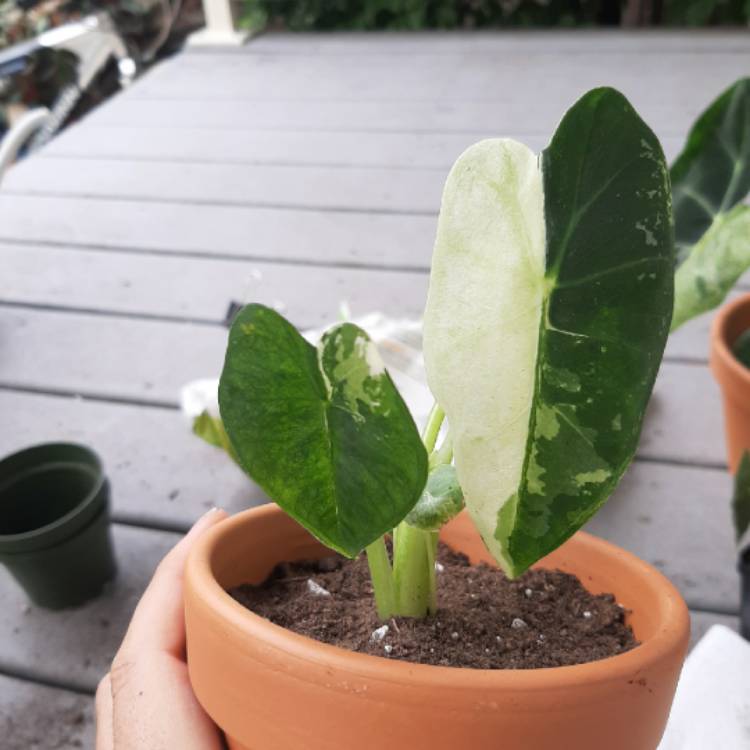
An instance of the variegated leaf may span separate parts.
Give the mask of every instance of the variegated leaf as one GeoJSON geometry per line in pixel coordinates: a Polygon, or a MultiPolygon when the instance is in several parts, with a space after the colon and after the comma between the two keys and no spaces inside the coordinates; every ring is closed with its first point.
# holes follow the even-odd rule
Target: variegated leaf
{"type": "Polygon", "coordinates": [[[750,266],[750,206],[739,205],[727,213],[717,216],[712,225],[691,251],[684,262],[678,267],[675,277],[675,305],[672,323],[673,330],[688,320],[719,305],[739,278],[750,266]]]}
{"type": "Polygon", "coordinates": [[[455,467],[451,465],[443,464],[435,467],[429,474],[426,486],[418,502],[405,518],[407,523],[423,530],[437,532],[445,524],[457,515],[464,507],[463,491],[459,483],[455,467]]]}
{"type": "Polygon", "coordinates": [[[329,547],[352,557],[403,519],[420,497],[427,475],[427,456],[411,415],[388,374],[374,344],[361,328],[346,322],[326,332],[316,348],[308,343],[287,320],[271,309],[255,304],[243,308],[233,323],[219,390],[220,409],[224,425],[243,468],[281,507],[329,547]]]}
{"type": "Polygon", "coordinates": [[[668,172],[659,142],[622,95],[611,89],[597,89],[584,96],[566,115],[540,160],[522,144],[507,140],[480,141],[461,156],[448,177],[441,208],[425,322],[424,345],[429,384],[447,416],[453,439],[456,465],[466,504],[488,547],[509,574],[515,577],[578,530],[606,500],[631,460],[667,336],[672,309],[674,256],[668,172]]]}

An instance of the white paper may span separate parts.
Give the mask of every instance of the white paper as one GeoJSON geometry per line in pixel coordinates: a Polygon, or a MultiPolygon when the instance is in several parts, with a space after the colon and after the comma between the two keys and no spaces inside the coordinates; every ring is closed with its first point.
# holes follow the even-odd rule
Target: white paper
{"type": "Polygon", "coordinates": [[[687,658],[679,683],[666,731],[658,750],[750,750],[750,644],[729,628],[714,624],[687,658]]]}

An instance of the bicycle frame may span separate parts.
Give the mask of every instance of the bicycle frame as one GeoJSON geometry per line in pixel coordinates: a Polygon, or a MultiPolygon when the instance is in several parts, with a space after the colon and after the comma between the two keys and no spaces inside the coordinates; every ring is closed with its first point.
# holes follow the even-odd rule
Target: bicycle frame
{"type": "Polygon", "coordinates": [[[107,13],[97,13],[45,32],[32,40],[18,44],[0,52],[0,79],[9,77],[23,71],[35,53],[42,49],[64,50],[73,54],[78,61],[76,81],[61,92],[51,109],[32,110],[23,117],[7,132],[0,148],[0,179],[3,172],[13,161],[24,146],[29,145],[31,151],[41,147],[60,129],[83,94],[111,58],[117,61],[120,86],[125,87],[136,78],[137,66],[107,13]]]}

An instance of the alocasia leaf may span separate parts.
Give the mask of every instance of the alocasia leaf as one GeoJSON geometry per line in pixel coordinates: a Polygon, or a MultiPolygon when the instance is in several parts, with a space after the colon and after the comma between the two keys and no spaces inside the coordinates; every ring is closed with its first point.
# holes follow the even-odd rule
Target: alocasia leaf
{"type": "Polygon", "coordinates": [[[736,539],[739,544],[750,527],[750,453],[745,451],[740,462],[735,478],[734,496],[732,506],[736,539]]]}
{"type": "Polygon", "coordinates": [[[678,267],[675,277],[675,305],[672,323],[673,330],[688,320],[719,305],[739,278],[750,266],[750,206],[738,205],[726,213],[720,214],[691,251],[684,262],[678,267]]]}
{"type": "Polygon", "coordinates": [[[464,508],[464,501],[463,492],[458,480],[455,467],[448,464],[442,464],[435,467],[429,474],[426,486],[420,498],[414,507],[405,518],[406,522],[411,525],[426,531],[439,531],[441,527],[457,515],[464,508]]]}
{"type": "Polygon", "coordinates": [[[429,384],[449,420],[458,474],[467,507],[492,554],[515,577],[578,530],[607,499],[634,454],[645,409],[663,353],[673,306],[674,252],[668,172],[658,140],[620,93],[607,88],[590,91],[567,113],[540,159],[522,144],[507,140],[485,140],[460,156],[447,181],[439,220],[425,320],[424,347],[429,384]]]}
{"type": "Polygon", "coordinates": [[[691,318],[712,308],[722,301],[737,279],[750,265],[750,235],[747,212],[737,208],[750,191],[750,77],[738,81],[718,97],[698,119],[689,134],[685,148],[672,166],[671,175],[678,267],[675,295],[675,312],[672,326],[673,330],[691,318]]]}
{"type": "Polygon", "coordinates": [[[222,421],[243,468],[286,511],[326,545],[351,557],[398,524],[419,500],[427,478],[427,455],[411,416],[367,334],[357,326],[346,322],[327,331],[316,348],[307,342],[287,320],[269,308],[252,303],[237,315],[230,331],[227,355],[218,390],[222,421]]]}
{"type": "Polygon", "coordinates": [[[710,227],[717,215],[728,211],[745,198],[750,190],[750,78],[742,78],[721,94],[696,121],[690,131],[685,147],[671,167],[676,246],[679,263],[685,260],[690,250],[710,227]]]}

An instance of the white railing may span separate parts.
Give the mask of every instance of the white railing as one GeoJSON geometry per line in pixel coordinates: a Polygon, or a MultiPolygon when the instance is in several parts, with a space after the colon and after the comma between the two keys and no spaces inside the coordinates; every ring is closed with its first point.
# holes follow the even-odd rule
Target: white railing
{"type": "Polygon", "coordinates": [[[232,0],[202,0],[205,19],[205,28],[191,35],[188,40],[188,44],[196,46],[225,45],[239,45],[244,43],[250,34],[236,29],[232,0]]]}

